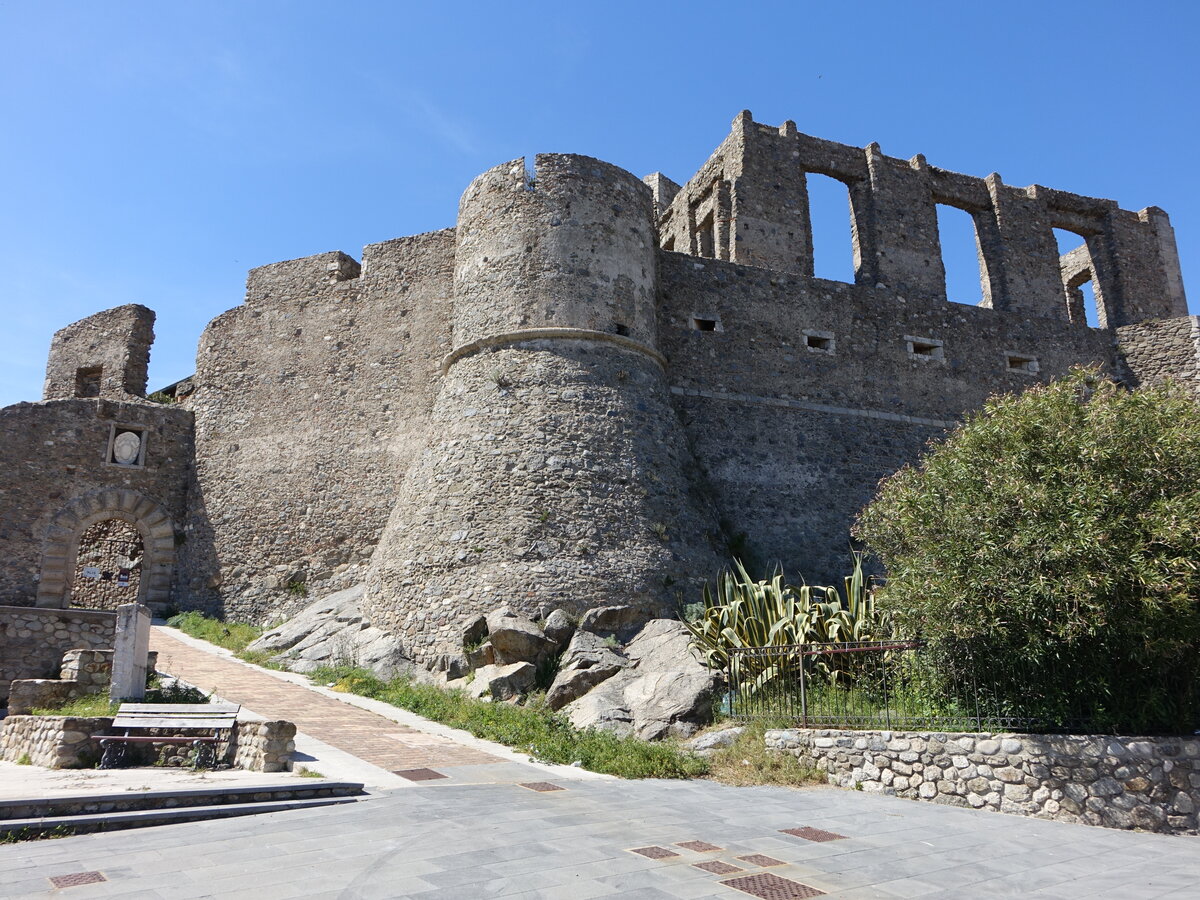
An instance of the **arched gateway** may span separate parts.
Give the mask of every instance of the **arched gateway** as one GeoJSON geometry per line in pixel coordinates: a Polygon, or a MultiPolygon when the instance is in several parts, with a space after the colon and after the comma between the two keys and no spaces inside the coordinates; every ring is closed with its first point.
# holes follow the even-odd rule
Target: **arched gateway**
{"type": "Polygon", "coordinates": [[[175,560],[174,527],[170,517],[160,505],[135,490],[117,489],[98,492],[76,499],[55,516],[45,533],[37,599],[39,607],[64,608],[77,605],[105,609],[133,601],[151,605],[167,603],[175,560]]]}

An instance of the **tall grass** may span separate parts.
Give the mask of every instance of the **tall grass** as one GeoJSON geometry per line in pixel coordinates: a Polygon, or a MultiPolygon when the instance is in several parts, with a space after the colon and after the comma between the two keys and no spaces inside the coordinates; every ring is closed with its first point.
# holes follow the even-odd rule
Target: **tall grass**
{"type": "Polygon", "coordinates": [[[261,627],[240,623],[229,623],[208,617],[197,611],[190,611],[173,616],[166,621],[169,626],[177,628],[192,637],[207,641],[237,653],[243,651],[247,645],[259,637],[263,631],[261,627]]]}

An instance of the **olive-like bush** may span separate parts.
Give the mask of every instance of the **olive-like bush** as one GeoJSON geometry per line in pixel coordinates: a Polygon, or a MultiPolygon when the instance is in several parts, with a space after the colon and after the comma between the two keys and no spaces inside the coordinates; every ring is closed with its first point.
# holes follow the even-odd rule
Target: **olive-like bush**
{"type": "Polygon", "coordinates": [[[1084,721],[1096,730],[1189,733],[1200,726],[1200,410],[1194,394],[1174,383],[1129,390],[1101,378],[1095,371],[1078,370],[1061,380],[1018,395],[995,397],[918,462],[882,482],[876,499],[861,513],[855,531],[886,567],[889,580],[880,600],[904,635],[924,638],[935,653],[955,662],[955,682],[933,687],[951,696],[971,679],[996,691],[1005,709],[1051,721],[1084,721]]]}

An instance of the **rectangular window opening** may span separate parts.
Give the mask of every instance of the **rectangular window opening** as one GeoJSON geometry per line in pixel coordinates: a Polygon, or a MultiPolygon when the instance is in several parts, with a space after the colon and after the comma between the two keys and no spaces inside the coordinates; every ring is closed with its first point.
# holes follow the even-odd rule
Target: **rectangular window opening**
{"type": "Polygon", "coordinates": [[[1038,360],[1036,357],[1012,353],[1007,353],[1006,358],[1007,368],[1011,372],[1033,375],[1038,374],[1039,370],[1038,360]]]}
{"type": "Polygon", "coordinates": [[[715,235],[713,215],[710,211],[708,215],[697,225],[697,255],[708,258],[715,258],[715,235]]]}
{"type": "Polygon", "coordinates": [[[613,330],[615,334],[622,336],[629,336],[630,330],[628,326],[619,322],[613,322],[613,330]]]}
{"type": "Polygon", "coordinates": [[[811,351],[833,354],[836,348],[833,334],[828,332],[814,331],[804,331],[804,340],[806,348],[811,351]]]}
{"type": "Polygon", "coordinates": [[[805,172],[809,211],[809,221],[812,243],[814,277],[853,284],[855,281],[856,261],[858,257],[855,245],[856,237],[853,222],[853,208],[848,186],[839,180],[822,174],[805,172]]]}
{"type": "Polygon", "coordinates": [[[103,367],[98,365],[93,367],[82,367],[77,369],[76,375],[75,396],[79,398],[90,398],[99,397],[101,392],[102,375],[103,367]]]}
{"type": "Polygon", "coordinates": [[[1103,313],[1103,306],[1095,275],[1095,270],[1089,247],[1082,235],[1055,227],[1054,232],[1060,254],[1059,263],[1068,318],[1073,324],[1085,324],[1093,329],[1106,327],[1106,317],[1103,313]]]}
{"type": "Polygon", "coordinates": [[[944,360],[944,349],[943,342],[935,339],[905,336],[908,354],[910,359],[927,360],[944,360]]]}
{"type": "Polygon", "coordinates": [[[949,301],[969,305],[980,305],[985,297],[991,294],[986,288],[987,270],[984,261],[974,217],[969,211],[945,204],[939,203],[936,207],[939,241],[945,274],[946,296],[949,301]]]}
{"type": "Polygon", "coordinates": [[[717,319],[712,318],[694,317],[691,320],[693,330],[708,332],[713,332],[721,330],[717,319]]]}

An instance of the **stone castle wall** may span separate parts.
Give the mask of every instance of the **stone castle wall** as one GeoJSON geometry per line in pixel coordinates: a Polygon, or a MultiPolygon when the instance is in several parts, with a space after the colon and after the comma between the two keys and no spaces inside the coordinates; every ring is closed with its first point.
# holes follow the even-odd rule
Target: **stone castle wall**
{"type": "Polygon", "coordinates": [[[1096,329],[941,300],[899,296],[892,291],[782,274],[720,261],[665,253],[660,261],[659,342],[668,359],[673,396],[696,456],[731,537],[744,534],[747,551],[762,563],[781,559],[790,572],[836,585],[849,568],[848,531],[856,512],[873,497],[877,481],[915,458],[926,444],[993,393],[1017,391],[1065,374],[1072,365],[1093,364],[1114,372],[1115,358],[1109,335],[1096,329]],[[716,323],[712,330],[699,330],[697,322],[716,323]]]}
{"type": "Polygon", "coordinates": [[[1168,376],[1188,386],[1200,397],[1200,316],[1186,316],[1172,319],[1146,321],[1117,329],[1121,367],[1126,380],[1133,385],[1157,382],[1168,376]]]}
{"type": "Polygon", "coordinates": [[[527,615],[629,602],[656,615],[691,600],[731,552],[827,583],[847,570],[848,526],[877,484],[996,391],[1017,391],[1086,363],[1132,383],[1173,373],[1197,382],[1196,319],[1188,318],[1171,225],[1161,209],[1123,210],[1111,201],[966,175],[884,155],[878,145],[857,148],[754,122],[747,111],[699,172],[681,187],[658,173],[644,179],[589,157],[549,154],[499,165],[475,179],[461,198],[455,228],[367,246],[360,263],[338,251],[253,269],[243,304],[213,319],[200,340],[196,373],[174,407],[135,401],[143,392],[153,313],[135,305],[102,312],[58,332],[51,350],[46,395],[55,399],[1,410],[0,603],[69,604],[74,555],[82,529],[106,516],[135,522],[147,548],[144,600],[267,624],[336,589],[365,584],[364,611],[424,660],[452,651],[463,616],[508,604],[527,615]],[[807,184],[814,173],[846,184],[856,271],[853,285],[815,279],[807,184]],[[937,217],[939,204],[969,212],[977,232],[984,297],[980,307],[947,302],[937,217]],[[1094,282],[1103,329],[1082,322],[1081,279],[1094,282]],[[133,464],[115,465],[112,442],[128,429],[140,436],[133,464]],[[1060,256],[1055,228],[1079,234],[1081,248],[1060,256]]]}
{"type": "Polygon", "coordinates": [[[1163,832],[1196,833],[1200,803],[1200,739],[1189,737],[1143,737],[944,733],[786,729],[766,732],[767,748],[796,756],[802,762],[827,773],[829,783],[907,798],[1085,824],[1163,832]]]}
{"type": "Polygon", "coordinates": [[[189,604],[235,619],[259,621],[278,617],[313,596],[358,583],[394,504],[399,481],[423,436],[424,420],[437,386],[440,360],[449,348],[449,297],[454,235],[443,231],[366,247],[362,264],[335,252],[265,267],[251,272],[245,303],[214,319],[201,338],[193,392],[185,402],[195,412],[197,452],[186,543],[181,552],[180,596],[189,604]]]}

